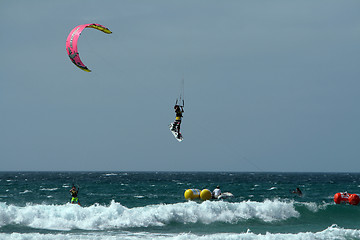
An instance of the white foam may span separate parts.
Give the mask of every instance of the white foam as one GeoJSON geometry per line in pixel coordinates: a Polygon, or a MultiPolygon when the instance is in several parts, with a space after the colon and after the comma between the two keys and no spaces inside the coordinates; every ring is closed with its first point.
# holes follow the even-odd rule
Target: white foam
{"type": "Polygon", "coordinates": [[[95,240],[99,239],[106,240],[113,240],[117,239],[130,240],[137,240],[141,239],[146,240],[186,240],[190,239],[205,240],[301,240],[310,240],[315,239],[319,240],[338,239],[360,239],[360,230],[339,228],[335,225],[322,231],[313,233],[314,232],[286,233],[276,233],[256,234],[249,231],[242,233],[227,233],[203,234],[199,235],[191,233],[168,234],[160,233],[137,232],[135,233],[128,232],[110,233],[98,232],[79,234],[51,234],[29,233],[22,234],[18,233],[14,233],[10,234],[0,233],[0,239],[9,240],[21,240],[25,239],[30,240],[57,240],[68,239],[91,240],[95,240]]]}
{"type": "Polygon", "coordinates": [[[17,224],[34,228],[56,230],[66,230],[75,229],[94,230],[115,229],[139,227],[160,226],[168,225],[172,222],[183,223],[197,223],[208,224],[216,222],[235,223],[251,219],[255,219],[266,222],[282,221],[290,218],[299,217],[300,215],[295,209],[293,202],[282,202],[278,200],[266,200],[262,202],[246,201],[234,203],[219,201],[206,201],[201,203],[189,202],[170,204],[151,205],[143,207],[127,208],[118,203],[112,201],[110,205],[104,206],[96,204],[88,207],[81,207],[77,205],[70,204],[60,205],[29,205],[22,207],[0,203],[0,227],[6,225],[13,224],[17,224]]]}
{"type": "Polygon", "coordinates": [[[325,202],[321,204],[316,203],[312,202],[302,202],[297,204],[302,205],[303,205],[309,210],[313,212],[318,212],[320,210],[324,210],[330,205],[334,205],[331,203],[325,203],[325,202]]]}

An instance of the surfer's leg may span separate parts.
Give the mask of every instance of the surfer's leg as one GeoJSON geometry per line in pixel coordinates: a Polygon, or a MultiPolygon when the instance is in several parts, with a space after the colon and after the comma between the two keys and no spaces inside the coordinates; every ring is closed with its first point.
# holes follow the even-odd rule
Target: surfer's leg
{"type": "Polygon", "coordinates": [[[176,120],[173,124],[171,131],[175,131],[177,127],[177,124],[176,120]]]}
{"type": "Polygon", "coordinates": [[[180,134],[180,130],[181,120],[178,120],[177,123],[177,130],[178,134],[180,134]]]}

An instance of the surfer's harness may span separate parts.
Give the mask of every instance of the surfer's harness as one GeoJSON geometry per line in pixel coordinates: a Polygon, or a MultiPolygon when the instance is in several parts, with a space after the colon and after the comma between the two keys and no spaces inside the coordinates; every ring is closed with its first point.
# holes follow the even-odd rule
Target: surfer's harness
{"type": "Polygon", "coordinates": [[[178,109],[177,107],[175,111],[176,115],[176,119],[174,120],[181,120],[182,116],[183,118],[182,112],[183,114],[183,110],[179,105],[178,109]]]}
{"type": "Polygon", "coordinates": [[[73,198],[76,198],[77,196],[78,191],[76,190],[70,190],[71,194],[73,198]]]}

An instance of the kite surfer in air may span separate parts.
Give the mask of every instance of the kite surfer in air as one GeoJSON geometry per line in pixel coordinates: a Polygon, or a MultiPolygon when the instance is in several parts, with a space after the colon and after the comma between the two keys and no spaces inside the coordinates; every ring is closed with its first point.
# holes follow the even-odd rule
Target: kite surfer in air
{"type": "Polygon", "coordinates": [[[71,188],[70,192],[72,196],[71,203],[73,204],[78,203],[76,204],[80,205],[80,202],[77,196],[77,195],[79,191],[79,187],[77,190],[76,188],[73,184],[72,190],[71,188]]]}
{"type": "Polygon", "coordinates": [[[181,139],[180,127],[183,115],[182,116],[183,111],[184,113],[183,106],[175,105],[174,108],[176,114],[175,123],[174,121],[173,126],[171,130],[172,131],[176,131],[178,133],[177,138],[181,139]]]}
{"type": "Polygon", "coordinates": [[[182,83],[181,92],[179,96],[176,100],[176,102],[174,108],[176,115],[175,121],[171,123],[170,122],[169,128],[171,132],[178,142],[181,142],[183,139],[183,137],[180,131],[180,127],[183,115],[184,109],[184,80],[183,78],[182,83]]]}

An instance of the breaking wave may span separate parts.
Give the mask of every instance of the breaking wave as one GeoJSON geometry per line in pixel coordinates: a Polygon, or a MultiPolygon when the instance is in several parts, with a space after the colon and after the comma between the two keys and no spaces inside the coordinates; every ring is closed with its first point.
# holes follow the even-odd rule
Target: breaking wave
{"type": "Polygon", "coordinates": [[[234,203],[219,201],[206,201],[201,203],[193,202],[187,202],[172,204],[166,204],[150,205],[142,207],[127,208],[119,203],[113,201],[107,206],[96,204],[86,207],[81,207],[77,205],[68,204],[62,205],[47,205],[43,204],[35,205],[29,204],[23,207],[0,203],[0,228],[9,225],[17,225],[40,229],[57,230],[69,230],[73,229],[94,230],[100,230],[130,228],[143,227],[164,226],[172,223],[183,224],[195,223],[204,224],[208,224],[219,222],[233,224],[240,222],[251,220],[261,221],[267,223],[283,221],[292,218],[298,218],[301,214],[296,210],[293,202],[282,202],[278,200],[265,200],[264,202],[244,201],[245,202],[234,203]]]}

